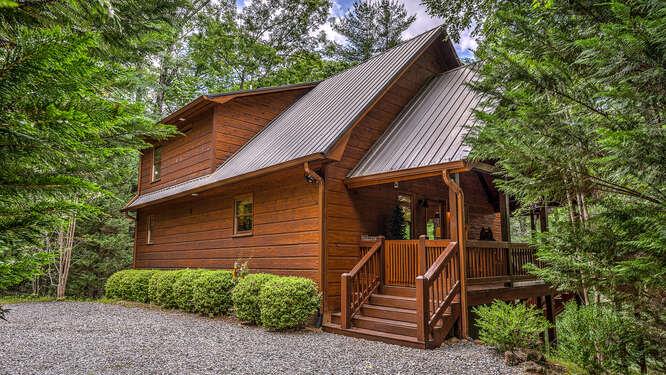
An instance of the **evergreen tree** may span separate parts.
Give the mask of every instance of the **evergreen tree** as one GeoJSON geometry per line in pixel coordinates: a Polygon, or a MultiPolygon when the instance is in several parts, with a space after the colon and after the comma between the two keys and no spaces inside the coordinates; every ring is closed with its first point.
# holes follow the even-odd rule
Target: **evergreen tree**
{"type": "Polygon", "coordinates": [[[382,0],[376,1],[360,0],[355,2],[347,13],[340,21],[334,25],[334,29],[347,38],[347,44],[339,47],[339,54],[346,60],[352,62],[361,62],[367,60],[373,56],[397,45],[402,41],[402,34],[416,19],[415,15],[409,15],[404,5],[394,0],[382,0]]]}
{"type": "Polygon", "coordinates": [[[636,319],[646,340],[622,349],[640,351],[646,361],[627,365],[633,368],[664,370],[666,334],[666,168],[666,7],[661,1],[583,1],[507,2],[503,1],[451,2],[428,1],[433,13],[448,12],[445,17],[456,17],[460,11],[467,14],[463,19],[476,19],[470,13],[482,8],[486,16],[479,21],[480,44],[476,54],[483,63],[479,72],[480,80],[473,86],[488,99],[477,114],[482,126],[474,129],[469,141],[473,147],[473,157],[480,160],[496,160],[499,187],[527,207],[535,205],[555,205],[555,222],[550,231],[537,238],[538,255],[546,266],[532,272],[561,290],[577,290],[587,304],[611,304],[616,313],[636,319]]]}

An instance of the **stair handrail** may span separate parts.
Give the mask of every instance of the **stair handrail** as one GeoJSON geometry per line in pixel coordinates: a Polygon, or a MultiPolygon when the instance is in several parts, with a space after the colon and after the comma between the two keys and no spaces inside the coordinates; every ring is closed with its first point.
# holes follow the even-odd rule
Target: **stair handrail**
{"type": "Polygon", "coordinates": [[[384,238],[380,237],[372,246],[355,266],[349,272],[341,274],[341,315],[340,320],[341,328],[347,329],[351,327],[351,318],[358,312],[360,308],[381,283],[383,278],[383,272],[384,268],[382,256],[382,251],[384,238]]]}
{"type": "Polygon", "coordinates": [[[460,248],[457,242],[451,242],[443,252],[438,257],[423,275],[417,276],[416,281],[417,334],[417,339],[428,344],[435,325],[451,305],[456,296],[460,294],[460,273],[459,264],[460,248]],[[448,270],[449,276],[448,280],[444,279],[447,275],[445,270],[448,270]]]}

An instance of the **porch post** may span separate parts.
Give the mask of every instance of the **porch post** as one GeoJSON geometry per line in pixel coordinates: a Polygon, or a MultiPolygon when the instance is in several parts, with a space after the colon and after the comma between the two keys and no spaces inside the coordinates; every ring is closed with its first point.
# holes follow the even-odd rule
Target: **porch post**
{"type": "Polygon", "coordinates": [[[427,263],[426,244],[425,246],[426,239],[426,235],[420,235],[418,245],[418,275],[424,275],[427,270],[427,263]]]}
{"type": "Polygon", "coordinates": [[[548,339],[551,346],[555,344],[556,340],[556,333],[554,325],[555,321],[553,305],[553,299],[551,294],[545,295],[546,315],[546,319],[550,322],[552,326],[548,330],[548,339]]]}
{"type": "Polygon", "coordinates": [[[458,242],[460,258],[460,274],[461,330],[461,335],[463,339],[469,337],[469,329],[467,296],[466,281],[466,236],[464,212],[464,194],[460,186],[457,182],[458,178],[457,173],[455,176],[456,182],[450,178],[448,170],[443,170],[443,179],[449,190],[449,200],[451,216],[451,234],[452,240],[458,242]]]}
{"type": "Polygon", "coordinates": [[[510,214],[509,199],[507,195],[500,191],[499,200],[499,204],[501,224],[501,241],[507,242],[511,242],[510,225],[510,214]]]}
{"type": "Polygon", "coordinates": [[[547,213],[545,205],[542,205],[539,210],[540,231],[543,232],[547,232],[548,230],[547,217],[547,213]]]}

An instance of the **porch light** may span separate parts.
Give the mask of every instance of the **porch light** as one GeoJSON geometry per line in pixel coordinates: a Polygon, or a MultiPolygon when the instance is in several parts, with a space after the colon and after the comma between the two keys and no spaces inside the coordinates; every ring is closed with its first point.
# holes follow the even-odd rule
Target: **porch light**
{"type": "Polygon", "coordinates": [[[395,181],[393,185],[394,188],[397,189],[399,188],[399,182],[395,181]]]}
{"type": "Polygon", "coordinates": [[[191,196],[195,197],[199,195],[198,193],[192,193],[191,196]]]}

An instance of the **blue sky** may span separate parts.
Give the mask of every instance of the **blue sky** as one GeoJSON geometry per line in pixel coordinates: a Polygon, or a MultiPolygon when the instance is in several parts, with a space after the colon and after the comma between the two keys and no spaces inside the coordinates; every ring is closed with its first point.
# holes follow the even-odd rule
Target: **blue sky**
{"type": "MultiPolygon", "coordinates": [[[[397,0],[404,3],[408,13],[416,15],[416,20],[409,29],[405,31],[403,38],[408,39],[428,30],[440,25],[442,21],[427,14],[426,9],[422,4],[420,0],[397,0]]],[[[460,42],[454,45],[460,57],[472,57],[472,51],[476,48],[476,42],[469,34],[469,32],[463,32],[461,36],[460,42]]],[[[353,0],[333,0],[333,5],[331,11],[331,17],[342,17],[355,1],[353,0]]],[[[343,42],[344,38],[333,30],[330,22],[321,29],[327,33],[329,38],[339,42],[343,42]]],[[[238,4],[252,0],[237,0],[238,4]]]]}

